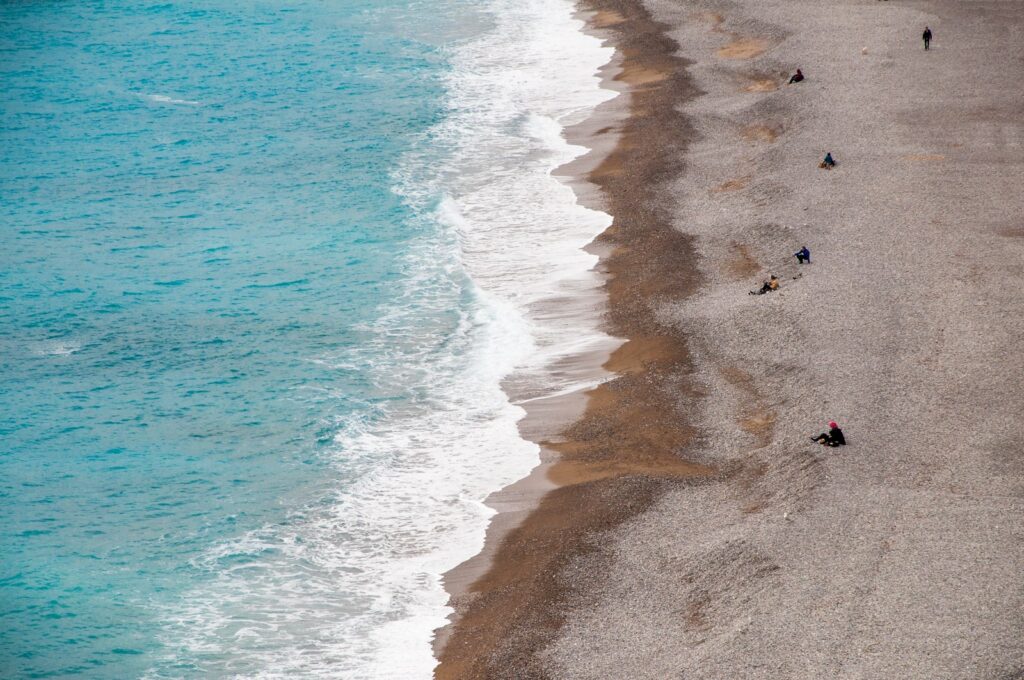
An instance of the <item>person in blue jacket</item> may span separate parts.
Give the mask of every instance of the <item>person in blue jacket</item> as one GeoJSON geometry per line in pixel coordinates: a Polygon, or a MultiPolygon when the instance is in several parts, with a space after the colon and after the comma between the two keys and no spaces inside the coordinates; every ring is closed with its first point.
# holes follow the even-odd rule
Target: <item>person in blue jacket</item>
{"type": "Polygon", "coordinates": [[[798,264],[810,263],[810,253],[809,249],[804,245],[800,250],[793,255],[798,259],[798,264]]]}

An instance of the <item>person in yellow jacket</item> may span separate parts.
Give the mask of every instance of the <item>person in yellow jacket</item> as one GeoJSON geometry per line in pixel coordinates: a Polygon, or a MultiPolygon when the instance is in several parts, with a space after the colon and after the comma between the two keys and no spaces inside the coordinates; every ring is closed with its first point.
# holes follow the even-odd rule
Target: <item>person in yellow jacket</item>
{"type": "Polygon", "coordinates": [[[760,295],[779,289],[779,279],[774,275],[770,275],[770,279],[766,282],[763,285],[758,291],[750,291],[749,294],[754,295],[760,295]]]}

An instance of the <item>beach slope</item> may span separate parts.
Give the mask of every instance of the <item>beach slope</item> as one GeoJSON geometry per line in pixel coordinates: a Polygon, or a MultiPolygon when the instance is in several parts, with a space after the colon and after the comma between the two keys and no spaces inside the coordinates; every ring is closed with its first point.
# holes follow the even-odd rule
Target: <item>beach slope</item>
{"type": "MultiPolygon", "coordinates": [[[[607,503],[622,503],[622,494],[589,493],[561,506],[563,527],[578,516],[614,516],[616,521],[579,523],[571,541],[546,543],[545,596],[522,603],[481,592],[477,614],[492,600],[491,618],[507,622],[496,637],[479,636],[456,651],[467,663],[452,675],[443,655],[439,677],[661,678],[1019,678],[1024,676],[1024,320],[1024,87],[1024,10],[1015,2],[831,2],[748,0],[721,2],[645,0],[650,22],[676,47],[663,66],[680,71],[661,77],[689,87],[687,96],[657,100],[681,118],[658,145],[681,155],[647,176],[643,203],[656,230],[664,213],[681,239],[677,271],[663,266],[656,248],[619,271],[648,268],[683,285],[629,286],[648,302],[616,301],[616,280],[609,284],[612,325],[626,303],[643,310],[641,326],[615,328],[618,335],[670,337],[677,359],[664,369],[673,376],[689,435],[672,446],[676,455],[711,472],[694,481],[654,482],[641,472],[618,480],[620,491],[634,489],[644,500],[610,514],[607,503]],[[834,418],[844,428],[849,445],[833,450],[809,441],[834,418]],[[781,278],[780,290],[763,296],[746,295],[772,273],[781,278]],[[799,266],[792,254],[803,245],[812,250],[812,264],[799,266]],[[833,171],[817,167],[827,151],[839,162],[833,171]],[[927,52],[919,36],[927,24],[935,35],[927,52]],[[801,84],[786,84],[797,67],[808,77],[801,84]]],[[[633,54],[627,26],[615,39],[626,56],[633,54]]],[[[602,189],[612,197],[627,173],[608,178],[602,189]]],[[[629,201],[609,205],[618,225],[629,201]]]]}

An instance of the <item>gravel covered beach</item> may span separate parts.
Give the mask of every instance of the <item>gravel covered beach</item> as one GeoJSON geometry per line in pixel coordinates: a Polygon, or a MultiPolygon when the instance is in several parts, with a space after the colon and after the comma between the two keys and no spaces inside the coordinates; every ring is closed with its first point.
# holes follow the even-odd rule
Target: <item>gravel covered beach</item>
{"type": "Polygon", "coordinates": [[[554,450],[605,472],[568,477],[494,553],[492,571],[456,600],[459,617],[441,655],[438,677],[663,678],[968,678],[1006,680],[1024,677],[1024,351],[1024,156],[1024,5],[1018,2],[730,1],[647,0],[587,5],[629,62],[646,59],[646,77],[632,79],[631,121],[623,123],[619,150],[592,176],[616,221],[606,235],[610,331],[634,343],[618,373],[554,450]],[[809,441],[835,419],[846,432],[847,447],[825,448],[809,441]],[[749,296],[771,273],[781,278],[778,292],[749,296]],[[813,263],[799,266],[792,253],[808,246],[813,263]],[[833,171],[817,167],[827,151],[838,161],[833,171]],[[920,37],[926,24],[935,35],[927,52],[920,37]],[[798,67],[807,79],[786,84],[798,67]],[[686,465],[666,464],[666,451],[686,465]]]}

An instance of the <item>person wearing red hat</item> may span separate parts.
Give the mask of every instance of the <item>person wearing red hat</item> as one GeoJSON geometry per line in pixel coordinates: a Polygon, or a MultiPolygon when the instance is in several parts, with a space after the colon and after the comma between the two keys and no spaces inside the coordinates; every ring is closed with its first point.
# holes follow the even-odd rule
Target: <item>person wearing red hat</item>
{"type": "Polygon", "coordinates": [[[846,445],[845,437],[835,421],[830,421],[828,425],[830,429],[827,433],[820,434],[816,437],[812,437],[811,440],[826,446],[835,447],[846,445]]]}

